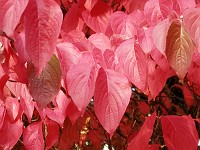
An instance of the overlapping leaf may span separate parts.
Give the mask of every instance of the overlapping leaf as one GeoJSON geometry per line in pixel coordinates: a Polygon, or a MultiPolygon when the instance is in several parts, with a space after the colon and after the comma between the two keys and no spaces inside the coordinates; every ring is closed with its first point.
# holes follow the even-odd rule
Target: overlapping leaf
{"type": "Polygon", "coordinates": [[[47,64],[45,68],[42,72],[40,76],[38,76],[33,65],[31,64],[28,65],[29,84],[29,87],[30,93],[34,99],[37,103],[39,107],[43,108],[44,107],[50,102],[52,101],[52,100],[56,95],[60,89],[61,75],[61,71],[59,62],[55,55],[53,55],[53,56],[49,62],[47,64]]]}
{"type": "Polygon", "coordinates": [[[190,37],[186,31],[182,24],[179,20],[174,20],[176,21],[173,21],[169,28],[166,41],[166,55],[170,65],[176,72],[179,77],[183,79],[185,76],[191,63],[194,50],[194,45],[190,37]]]}
{"type": "Polygon", "coordinates": [[[125,111],[130,99],[131,91],[130,85],[129,82],[125,76],[119,73],[109,69],[103,70],[105,69],[101,68],[98,75],[95,88],[94,98],[94,102],[95,114],[96,114],[98,119],[104,128],[104,129],[110,134],[111,138],[116,129],[125,111]]]}
{"type": "Polygon", "coordinates": [[[36,67],[36,71],[40,74],[45,67],[47,63],[51,58],[55,50],[57,40],[60,30],[63,17],[62,12],[58,4],[53,0],[29,0],[29,2],[25,12],[25,18],[24,22],[25,30],[25,40],[26,50],[35,67],[36,67]]]}

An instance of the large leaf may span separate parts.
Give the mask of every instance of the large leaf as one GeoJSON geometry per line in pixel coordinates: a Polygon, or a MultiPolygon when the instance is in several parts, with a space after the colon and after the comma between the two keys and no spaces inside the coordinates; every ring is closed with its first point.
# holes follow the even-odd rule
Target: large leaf
{"type": "Polygon", "coordinates": [[[79,64],[75,65],[72,66],[67,73],[66,81],[67,89],[68,87],[68,92],[72,99],[74,103],[77,107],[79,111],[83,111],[91,100],[94,93],[95,84],[97,73],[97,69],[91,54],[88,52],[84,53],[83,53],[82,57],[82,61],[79,64]]]}
{"type": "Polygon", "coordinates": [[[142,50],[138,44],[134,44],[134,40],[133,39],[129,39],[120,44],[119,47],[117,47],[116,51],[115,51],[119,60],[119,62],[125,73],[125,74],[132,83],[144,92],[145,92],[146,89],[147,73],[146,57],[142,50]]]}
{"type": "Polygon", "coordinates": [[[24,22],[25,30],[25,40],[26,48],[27,52],[33,63],[36,68],[36,71],[40,74],[45,67],[47,63],[51,58],[55,50],[56,45],[58,36],[60,31],[61,25],[63,18],[62,12],[58,4],[53,0],[29,0],[29,2],[27,8],[25,12],[25,18],[24,22]]]}
{"type": "Polygon", "coordinates": [[[0,30],[4,31],[8,36],[12,36],[17,25],[23,12],[25,9],[28,3],[28,0],[0,0],[0,21],[0,30]]]}
{"type": "Polygon", "coordinates": [[[191,63],[194,50],[194,45],[190,37],[186,31],[182,24],[179,20],[174,20],[176,21],[173,21],[169,28],[167,36],[166,45],[166,55],[170,65],[176,72],[178,76],[182,79],[184,78],[186,74],[191,63]]]}
{"type": "Polygon", "coordinates": [[[198,135],[194,121],[190,116],[162,116],[161,119],[163,135],[165,142],[169,150],[189,150],[189,149],[193,150],[197,149],[198,143],[198,139],[199,141],[198,135]]]}
{"type": "Polygon", "coordinates": [[[151,116],[146,119],[139,132],[133,139],[130,143],[128,147],[128,150],[143,150],[147,149],[150,138],[153,132],[153,128],[156,118],[156,113],[153,113],[151,116]]]}
{"type": "Polygon", "coordinates": [[[37,103],[39,107],[43,108],[44,107],[55,97],[58,92],[60,88],[61,76],[61,71],[59,62],[55,55],[53,55],[53,56],[51,59],[47,64],[45,68],[42,72],[40,76],[38,76],[33,65],[31,64],[28,65],[29,83],[29,87],[30,93],[34,99],[37,103]]]}
{"type": "Polygon", "coordinates": [[[130,100],[131,92],[131,90],[129,82],[125,76],[119,73],[109,69],[103,70],[105,69],[101,68],[98,75],[95,88],[94,99],[94,105],[95,113],[97,117],[101,124],[108,133],[112,136],[120,122],[121,119],[125,111],[130,100]]]}
{"type": "Polygon", "coordinates": [[[43,135],[42,126],[42,122],[36,122],[31,124],[24,130],[23,135],[23,141],[25,148],[25,149],[32,150],[36,150],[34,149],[40,150],[44,150],[44,144],[43,135]]]}

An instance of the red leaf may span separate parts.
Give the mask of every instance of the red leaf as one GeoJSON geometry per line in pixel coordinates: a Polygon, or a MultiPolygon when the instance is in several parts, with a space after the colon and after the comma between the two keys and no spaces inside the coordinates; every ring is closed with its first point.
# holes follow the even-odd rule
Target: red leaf
{"type": "Polygon", "coordinates": [[[4,118],[6,113],[6,110],[4,104],[2,100],[0,100],[0,130],[2,127],[4,122],[4,118]]]}
{"type": "Polygon", "coordinates": [[[94,105],[95,113],[97,117],[101,124],[104,128],[110,135],[111,138],[112,136],[120,122],[121,119],[125,111],[130,99],[131,91],[130,85],[126,77],[119,73],[109,69],[103,70],[102,67],[99,71],[98,77],[97,78],[94,96],[94,105]]]}
{"type": "Polygon", "coordinates": [[[147,149],[149,141],[153,132],[153,128],[156,118],[156,113],[154,112],[151,116],[146,119],[139,132],[138,133],[129,144],[128,146],[128,150],[133,150],[131,149],[138,150],[143,150],[147,149]]]}
{"type": "Polygon", "coordinates": [[[1,22],[0,23],[0,30],[4,31],[8,36],[12,36],[14,33],[14,31],[19,21],[21,16],[25,9],[28,3],[28,0],[10,0],[12,1],[6,0],[0,0],[0,18],[1,22]]]}
{"type": "Polygon", "coordinates": [[[29,0],[29,2],[27,8],[25,12],[25,19],[24,23],[25,29],[25,40],[26,48],[27,52],[33,63],[36,68],[36,71],[40,74],[45,67],[47,63],[51,58],[55,50],[56,45],[58,36],[60,31],[61,25],[63,18],[62,12],[58,4],[53,0],[29,0]]]}
{"type": "Polygon", "coordinates": [[[37,103],[39,107],[44,108],[48,103],[52,101],[55,96],[56,96],[60,89],[61,79],[61,71],[59,62],[55,55],[53,55],[53,56],[49,62],[48,63],[45,69],[44,69],[39,78],[38,76],[33,65],[31,64],[28,65],[29,83],[29,87],[30,93],[34,99],[37,103]]]}
{"type": "Polygon", "coordinates": [[[133,39],[129,39],[120,44],[119,47],[117,47],[116,51],[115,51],[118,57],[119,61],[120,64],[129,80],[136,86],[141,90],[144,92],[146,91],[147,71],[146,57],[144,54],[142,50],[139,46],[138,44],[134,44],[134,40],[133,39]]]}
{"type": "Polygon", "coordinates": [[[194,121],[190,116],[162,116],[161,119],[163,135],[165,142],[165,143],[170,150],[186,150],[190,149],[193,150],[197,149],[198,143],[198,139],[199,141],[198,135],[194,121]]]}
{"type": "Polygon", "coordinates": [[[88,52],[84,53],[83,52],[82,60],[79,64],[75,65],[72,66],[67,73],[66,84],[67,84],[68,92],[72,99],[74,103],[77,107],[79,111],[83,111],[91,100],[94,93],[95,84],[97,73],[97,69],[95,65],[94,61],[91,54],[88,52]]]}
{"type": "Polygon", "coordinates": [[[1,146],[5,149],[11,150],[17,142],[21,136],[23,131],[23,125],[22,121],[18,118],[16,121],[12,122],[9,118],[10,117],[6,116],[2,127],[0,131],[0,135],[4,136],[1,138],[0,139],[0,146],[1,146]]]}
{"type": "Polygon", "coordinates": [[[99,0],[97,2],[92,9],[90,13],[92,17],[103,15],[108,11],[109,11],[110,7],[111,6],[107,5],[109,4],[103,1],[99,0]]]}
{"type": "Polygon", "coordinates": [[[188,71],[188,67],[189,68],[191,63],[194,50],[194,45],[190,37],[182,25],[180,21],[176,20],[174,21],[173,21],[169,28],[167,36],[166,45],[166,55],[170,65],[176,72],[178,76],[182,79],[183,79],[188,71]]]}
{"type": "Polygon", "coordinates": [[[49,149],[57,143],[59,138],[59,125],[53,121],[49,120],[48,121],[46,125],[47,125],[47,136],[45,140],[46,142],[46,149],[49,149]]]}
{"type": "Polygon", "coordinates": [[[44,142],[42,128],[42,122],[33,122],[35,123],[31,123],[28,127],[24,129],[23,136],[23,141],[25,148],[25,149],[32,150],[44,150],[44,142]]]}
{"type": "Polygon", "coordinates": [[[11,121],[14,121],[18,115],[19,111],[19,103],[17,99],[18,98],[7,97],[5,101],[6,110],[9,117],[11,121]]]}

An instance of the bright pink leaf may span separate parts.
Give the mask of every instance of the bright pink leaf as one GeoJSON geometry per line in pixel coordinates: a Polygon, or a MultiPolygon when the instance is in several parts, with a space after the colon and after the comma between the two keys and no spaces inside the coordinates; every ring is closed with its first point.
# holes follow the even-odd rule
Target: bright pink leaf
{"type": "Polygon", "coordinates": [[[0,23],[0,30],[4,31],[8,36],[12,36],[14,33],[15,28],[16,28],[18,23],[19,23],[20,18],[26,7],[28,3],[28,0],[0,0],[0,18],[1,22],[0,23]]]}
{"type": "Polygon", "coordinates": [[[162,116],[161,119],[163,135],[165,142],[166,146],[171,150],[180,150],[197,149],[198,143],[198,139],[199,141],[198,135],[194,121],[190,116],[162,116]]]}
{"type": "Polygon", "coordinates": [[[25,148],[25,149],[32,150],[44,150],[44,142],[43,135],[42,126],[42,122],[33,122],[35,123],[31,123],[28,127],[24,129],[23,136],[23,141],[25,148]]]}
{"type": "Polygon", "coordinates": [[[34,99],[37,103],[40,108],[44,108],[50,102],[51,102],[58,93],[60,89],[61,83],[61,71],[59,61],[55,55],[53,55],[53,56],[44,69],[39,77],[38,76],[33,65],[34,64],[28,64],[29,83],[29,87],[30,93],[34,99]]]}
{"type": "Polygon", "coordinates": [[[129,80],[142,91],[145,92],[146,88],[147,74],[147,68],[146,57],[142,50],[138,44],[134,44],[134,40],[133,39],[129,39],[120,44],[119,47],[117,47],[116,51],[115,51],[119,60],[119,62],[129,80]]]}
{"type": "Polygon", "coordinates": [[[160,22],[153,28],[152,35],[153,40],[156,47],[161,53],[165,55],[166,41],[167,33],[169,26],[169,19],[166,19],[160,22]]]}
{"type": "Polygon", "coordinates": [[[9,120],[9,118],[7,115],[4,120],[4,122],[2,128],[0,130],[0,135],[4,135],[2,136],[4,137],[0,138],[0,146],[4,147],[3,148],[3,149],[10,150],[12,149],[17,142],[21,136],[23,131],[23,125],[22,121],[18,118],[17,120],[13,122],[14,121],[9,120]]]}
{"type": "Polygon", "coordinates": [[[130,100],[131,92],[131,90],[129,82],[125,76],[119,73],[109,69],[104,70],[102,67],[99,71],[98,77],[97,78],[94,96],[94,105],[95,113],[97,117],[101,124],[104,128],[110,135],[111,138],[112,136],[120,122],[121,119],[123,115],[130,100]]]}
{"type": "Polygon", "coordinates": [[[5,101],[5,105],[7,113],[11,121],[14,121],[18,115],[19,111],[19,103],[17,99],[18,98],[7,97],[5,101]]]}
{"type": "Polygon", "coordinates": [[[72,99],[74,103],[77,107],[79,111],[80,111],[84,110],[92,98],[92,97],[94,93],[95,84],[97,73],[97,69],[95,65],[94,61],[91,54],[88,52],[84,53],[83,53],[82,57],[82,61],[79,64],[75,65],[72,66],[67,73],[66,83],[68,90],[68,92],[72,99]]]}
{"type": "Polygon", "coordinates": [[[45,67],[47,63],[51,58],[55,50],[56,45],[58,36],[60,32],[61,25],[63,18],[62,12],[58,4],[53,0],[29,0],[29,2],[27,8],[25,12],[25,19],[24,23],[25,29],[25,40],[26,48],[27,52],[33,63],[36,68],[36,71],[40,74],[45,67]]]}
{"type": "Polygon", "coordinates": [[[193,42],[188,34],[182,24],[179,20],[174,20],[170,26],[168,32],[166,42],[166,55],[170,65],[176,72],[178,76],[182,79],[184,78],[190,66],[192,59],[192,58],[194,51],[194,46],[193,42]]]}
{"type": "Polygon", "coordinates": [[[153,113],[151,116],[146,119],[139,132],[133,139],[128,146],[128,150],[143,150],[147,149],[149,141],[153,132],[153,128],[156,118],[156,113],[153,113]]]}
{"type": "Polygon", "coordinates": [[[59,139],[59,133],[60,135],[59,130],[59,126],[56,122],[49,120],[48,120],[46,124],[47,128],[47,136],[45,140],[46,140],[46,149],[49,149],[57,143],[59,139]]]}
{"type": "Polygon", "coordinates": [[[183,24],[185,28],[189,34],[192,39],[195,43],[198,48],[199,53],[200,51],[200,31],[199,33],[200,28],[200,24],[199,23],[200,19],[199,15],[200,17],[200,9],[198,8],[189,8],[191,9],[187,9],[183,14],[183,24]]]}

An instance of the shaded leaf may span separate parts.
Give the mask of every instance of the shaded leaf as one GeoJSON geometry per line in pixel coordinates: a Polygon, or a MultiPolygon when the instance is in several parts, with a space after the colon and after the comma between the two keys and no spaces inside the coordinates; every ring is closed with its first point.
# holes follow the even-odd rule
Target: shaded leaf
{"type": "Polygon", "coordinates": [[[53,56],[49,62],[47,64],[45,68],[42,72],[40,76],[38,77],[37,73],[35,70],[34,66],[31,64],[28,65],[29,84],[29,87],[30,93],[34,99],[37,103],[39,107],[43,108],[44,107],[50,102],[52,101],[52,100],[56,95],[60,89],[61,75],[61,71],[59,62],[55,55],[53,55],[53,56]]]}
{"type": "Polygon", "coordinates": [[[176,72],[178,76],[182,79],[184,78],[189,68],[191,63],[194,50],[194,45],[190,37],[183,26],[182,25],[180,21],[176,20],[174,21],[173,21],[169,28],[167,36],[166,45],[166,55],[170,65],[176,72]]]}

